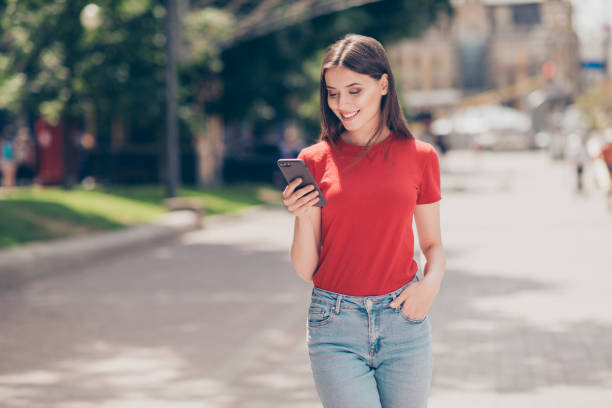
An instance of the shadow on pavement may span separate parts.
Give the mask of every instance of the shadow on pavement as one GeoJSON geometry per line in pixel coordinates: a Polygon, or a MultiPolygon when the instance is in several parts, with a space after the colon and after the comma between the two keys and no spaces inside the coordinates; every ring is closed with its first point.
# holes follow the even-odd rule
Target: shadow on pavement
{"type": "MultiPolygon", "coordinates": [[[[544,285],[533,280],[492,277],[471,274],[464,271],[447,270],[443,287],[432,309],[432,318],[435,358],[432,392],[457,391],[484,391],[502,393],[520,393],[533,392],[543,387],[566,385],[608,388],[612,377],[612,350],[609,346],[609,340],[612,336],[612,325],[586,320],[554,327],[534,324],[528,320],[499,313],[478,306],[483,299],[501,297],[516,297],[523,293],[544,292],[556,289],[555,285],[544,285]]],[[[535,309],[531,313],[538,314],[539,310],[535,309]]]]}
{"type": "Polygon", "coordinates": [[[64,407],[70,404],[81,407],[166,406],[178,407],[207,406],[221,407],[260,406],[320,406],[314,390],[305,343],[305,325],[310,289],[294,272],[286,250],[254,248],[258,245],[209,244],[169,245],[107,260],[89,268],[35,281],[19,290],[0,293],[0,341],[3,357],[0,362],[0,398],[7,407],[64,407]]]}

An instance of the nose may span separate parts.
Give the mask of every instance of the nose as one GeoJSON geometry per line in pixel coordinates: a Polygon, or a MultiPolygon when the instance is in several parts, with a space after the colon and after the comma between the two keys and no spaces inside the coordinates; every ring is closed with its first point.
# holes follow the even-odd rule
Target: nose
{"type": "Polygon", "coordinates": [[[336,99],[337,107],[338,109],[343,111],[346,112],[350,111],[352,108],[352,106],[349,101],[346,97],[341,99],[339,94],[336,99]]]}

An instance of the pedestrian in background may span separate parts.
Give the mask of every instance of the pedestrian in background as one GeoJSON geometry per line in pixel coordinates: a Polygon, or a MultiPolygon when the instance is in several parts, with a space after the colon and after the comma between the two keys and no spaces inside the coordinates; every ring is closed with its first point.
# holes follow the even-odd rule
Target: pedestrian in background
{"type": "Polygon", "coordinates": [[[608,174],[610,178],[610,182],[609,187],[607,193],[607,202],[608,210],[612,212],[612,134],[607,133],[605,137],[604,143],[601,149],[600,158],[604,161],[606,165],[608,170],[608,174]]]}
{"type": "Polygon", "coordinates": [[[394,79],[384,47],[374,38],[350,34],[329,47],[322,66],[320,80],[321,132],[318,143],[302,149],[298,157],[305,161],[327,202],[324,207],[315,206],[319,199],[312,185],[296,190],[301,180],[294,180],[283,190],[283,202],[295,216],[291,258],[298,275],[314,285],[306,324],[307,344],[316,390],[326,408],[420,408],[426,406],[430,387],[433,361],[431,327],[428,312],[439,291],[446,263],[440,232],[440,175],[438,155],[432,145],[415,139],[409,131],[398,100],[394,79]],[[417,276],[418,266],[414,258],[413,216],[415,221],[424,260],[423,279],[417,276]]]}
{"type": "Polygon", "coordinates": [[[584,193],[584,169],[590,160],[583,135],[574,135],[574,137],[568,142],[566,155],[574,166],[576,174],[576,193],[580,194],[584,193]]]}
{"type": "Polygon", "coordinates": [[[2,176],[2,187],[7,188],[15,187],[16,167],[17,167],[15,158],[12,133],[14,128],[11,124],[4,129],[0,143],[0,153],[2,176]]]}
{"type": "Polygon", "coordinates": [[[297,157],[297,156],[304,146],[302,139],[300,136],[298,127],[294,124],[287,127],[283,135],[283,139],[280,145],[281,153],[283,158],[293,158],[297,157]]]}

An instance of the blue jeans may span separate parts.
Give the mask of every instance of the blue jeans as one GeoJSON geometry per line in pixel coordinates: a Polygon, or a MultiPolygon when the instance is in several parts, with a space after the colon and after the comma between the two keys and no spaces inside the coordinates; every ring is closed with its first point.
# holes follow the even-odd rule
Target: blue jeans
{"type": "Polygon", "coordinates": [[[385,295],[360,297],[341,294],[314,287],[308,314],[307,327],[307,343],[312,371],[317,392],[325,408],[426,408],[430,386],[433,362],[431,339],[431,327],[428,316],[421,320],[410,319],[399,307],[394,309],[389,304],[409,285],[419,280],[415,279],[396,290],[385,295]]]}

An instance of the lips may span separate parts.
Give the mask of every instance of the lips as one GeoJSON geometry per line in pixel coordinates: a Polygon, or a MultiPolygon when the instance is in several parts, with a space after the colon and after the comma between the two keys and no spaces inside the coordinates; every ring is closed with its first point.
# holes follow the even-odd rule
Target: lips
{"type": "Polygon", "coordinates": [[[341,112],[341,116],[344,121],[349,121],[353,119],[357,116],[360,111],[361,110],[358,110],[345,114],[341,112]]]}

